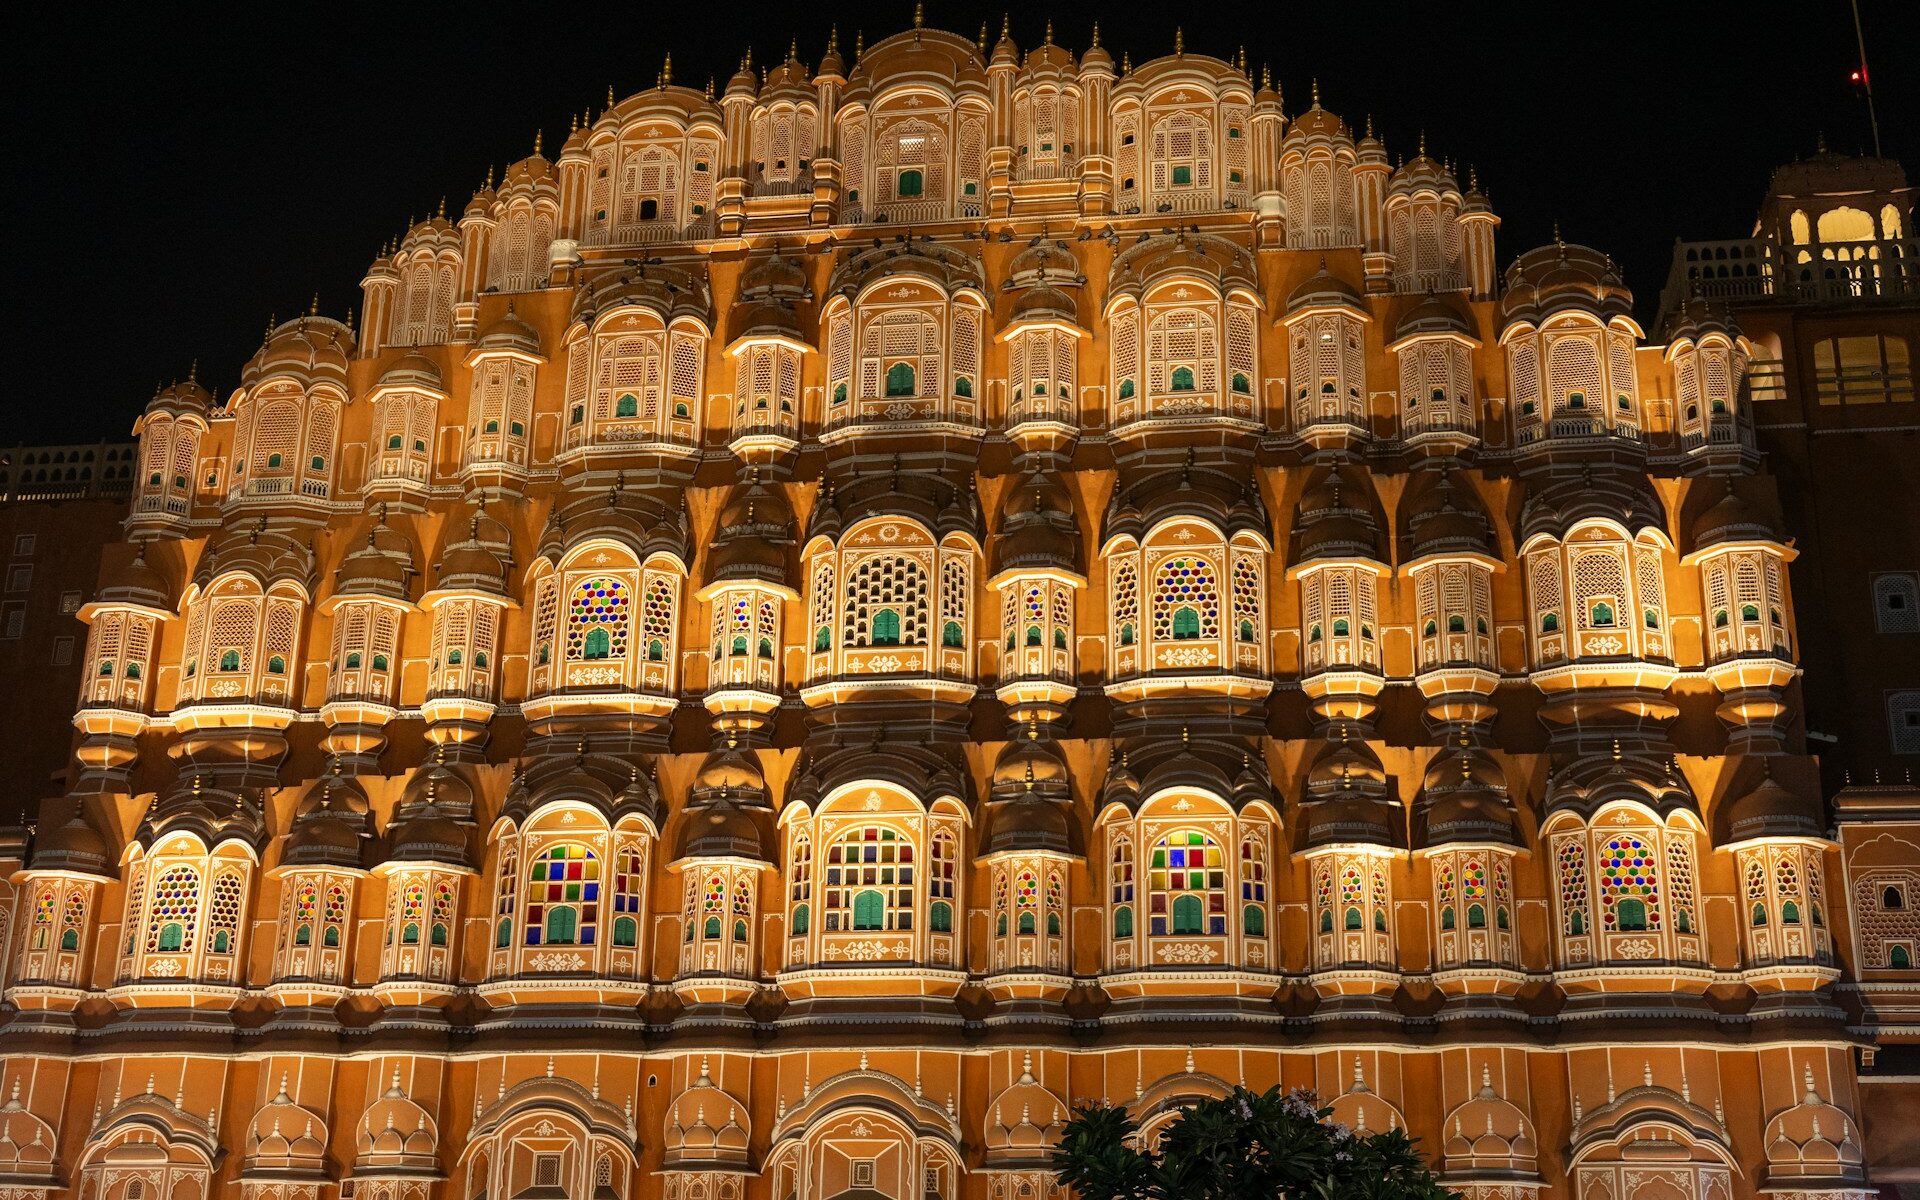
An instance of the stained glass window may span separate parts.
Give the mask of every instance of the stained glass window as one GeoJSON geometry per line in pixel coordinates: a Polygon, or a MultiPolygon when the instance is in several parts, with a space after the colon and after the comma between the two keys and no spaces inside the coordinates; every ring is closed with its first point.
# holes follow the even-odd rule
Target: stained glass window
{"type": "Polygon", "coordinates": [[[1596,864],[1603,926],[1609,932],[1660,929],[1660,922],[1657,862],[1653,852],[1640,837],[1624,834],[1605,838],[1596,864]]]}
{"type": "Polygon", "coordinates": [[[1207,834],[1197,830],[1180,830],[1164,836],[1153,847],[1149,869],[1150,909],[1150,933],[1156,936],[1177,933],[1223,935],[1227,932],[1224,857],[1218,844],[1207,834]]]}
{"type": "Polygon", "coordinates": [[[524,921],[525,944],[532,946],[547,944],[594,945],[598,917],[600,885],[599,862],[591,850],[578,844],[553,845],[536,856],[528,873],[528,891],[524,921]]]}
{"type": "Polygon", "coordinates": [[[1208,561],[1197,558],[1176,558],[1163,563],[1156,572],[1153,601],[1154,633],[1157,639],[1202,637],[1211,639],[1219,635],[1219,599],[1214,569],[1208,561]]]}
{"type": "Polygon", "coordinates": [[[586,580],[574,589],[569,607],[566,635],[567,657],[571,660],[625,658],[631,615],[629,588],[619,579],[600,577],[586,580]]]}
{"type": "Polygon", "coordinates": [[[191,952],[199,913],[199,873],[191,866],[181,865],[169,869],[154,882],[148,918],[146,946],[147,952],[166,951],[191,952]]]}
{"type": "Polygon", "coordinates": [[[914,845],[891,828],[868,826],[849,830],[825,850],[823,904],[827,933],[861,929],[909,930],[912,926],[914,870],[914,845]]]}

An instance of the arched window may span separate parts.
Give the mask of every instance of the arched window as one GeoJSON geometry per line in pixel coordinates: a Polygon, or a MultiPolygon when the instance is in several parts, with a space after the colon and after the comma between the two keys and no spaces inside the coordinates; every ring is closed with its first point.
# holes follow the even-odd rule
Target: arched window
{"type": "Polygon", "coordinates": [[[588,631],[584,641],[583,658],[589,660],[599,660],[609,658],[612,640],[606,628],[597,627],[588,631]]]}
{"type": "Polygon", "coordinates": [[[915,370],[911,363],[900,362],[888,368],[885,378],[885,396],[890,397],[911,397],[916,394],[915,381],[915,370]]]}
{"type": "Polygon", "coordinates": [[[1197,638],[1200,633],[1200,622],[1197,610],[1189,606],[1180,606],[1173,612],[1172,627],[1172,637],[1177,640],[1197,638]]]}
{"type": "Polygon", "coordinates": [[[1171,391],[1191,391],[1195,389],[1194,373],[1190,367],[1180,366],[1173,369],[1171,376],[1171,391]]]}
{"type": "Polygon", "coordinates": [[[963,629],[958,621],[949,621],[944,624],[942,636],[942,644],[946,647],[961,647],[963,643],[963,629]]]}
{"type": "Polygon", "coordinates": [[[918,169],[906,169],[900,171],[897,180],[896,195],[901,198],[920,197],[924,191],[924,173],[918,169]]]}
{"type": "Polygon", "coordinates": [[[1881,907],[1883,911],[1898,911],[1904,909],[1904,894],[1901,888],[1894,886],[1887,886],[1881,892],[1881,907]]]}
{"type": "Polygon", "coordinates": [[[1150,934],[1226,935],[1225,860],[1218,844],[1209,834],[1196,830],[1179,830],[1162,837],[1153,848],[1149,870],[1150,934]]]}
{"type": "Polygon", "coordinates": [[[823,881],[826,931],[867,930],[906,931],[912,929],[916,856],[914,844],[890,827],[868,826],[850,829],[826,849],[823,881]]]}
{"type": "Polygon", "coordinates": [[[900,641],[900,618],[898,613],[891,609],[880,609],[872,617],[870,640],[873,645],[897,645],[900,641]]]}
{"type": "Polygon", "coordinates": [[[617,399],[615,415],[619,418],[638,417],[638,400],[633,394],[623,394],[617,399]]]}
{"type": "Polygon", "coordinates": [[[589,848],[574,843],[551,846],[536,857],[529,870],[525,920],[527,946],[563,944],[594,945],[597,926],[601,884],[598,859],[589,848]]]}
{"type": "Polygon", "coordinates": [[[1243,906],[1243,933],[1248,936],[1264,936],[1265,930],[1265,915],[1263,907],[1253,904],[1243,906]]]}
{"type": "Polygon", "coordinates": [[[1887,959],[1887,965],[1889,969],[1905,970],[1911,968],[1911,956],[1907,947],[1899,945],[1894,945],[1888,948],[1887,959]]]}

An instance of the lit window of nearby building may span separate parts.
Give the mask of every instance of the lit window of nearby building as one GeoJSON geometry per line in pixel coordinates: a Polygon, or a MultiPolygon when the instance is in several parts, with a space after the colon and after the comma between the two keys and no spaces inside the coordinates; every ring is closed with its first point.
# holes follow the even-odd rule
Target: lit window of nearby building
{"type": "Polygon", "coordinates": [[[1814,345],[1819,404],[1826,405],[1910,402],[1914,399],[1913,378],[1907,342],[1895,335],[1868,335],[1825,339],[1814,345]]]}
{"type": "Polygon", "coordinates": [[[1888,693],[1888,707],[1891,748],[1895,754],[1920,754],[1920,690],[1902,690],[1888,693]]]}
{"type": "Polygon", "coordinates": [[[1880,572],[1872,576],[1872,586],[1876,628],[1879,633],[1920,633],[1920,572],[1880,572]]]}
{"type": "Polygon", "coordinates": [[[64,614],[73,614],[78,612],[81,606],[81,592],[77,590],[67,590],[62,592],[60,600],[60,612],[64,614]]]}

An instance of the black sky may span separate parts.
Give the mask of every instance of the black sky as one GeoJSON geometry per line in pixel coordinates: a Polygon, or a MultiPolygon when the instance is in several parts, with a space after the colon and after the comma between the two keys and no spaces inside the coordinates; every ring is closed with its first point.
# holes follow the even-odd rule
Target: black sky
{"type": "MultiPolygon", "coordinates": [[[[229,390],[271,316],[303,312],[314,292],[332,316],[359,305],[358,282],[380,244],[445,198],[456,213],[493,165],[528,154],[536,127],[556,149],[572,115],[651,84],[670,49],[677,83],[724,82],[749,43],[762,63],[797,37],[802,57],[816,63],[835,21],[848,50],[858,29],[872,42],[911,24],[911,1],[755,7],[694,3],[488,8],[256,6],[243,16],[196,15],[183,6],[13,5],[5,20],[8,272],[0,323],[12,379],[0,398],[1,444],[122,438],[157,383],[182,375],[197,356],[202,380],[229,390]]],[[[1811,153],[1821,132],[1836,151],[1867,147],[1865,109],[1847,76],[1857,60],[1848,0],[1727,3],[1290,3],[1258,3],[1017,6],[1012,32],[1023,47],[1037,43],[1050,14],[1059,44],[1082,50],[1097,16],[1104,45],[1139,62],[1170,51],[1178,22],[1189,50],[1270,63],[1295,114],[1318,77],[1325,105],[1357,124],[1369,112],[1394,157],[1411,154],[1423,128],[1432,153],[1475,165],[1502,221],[1499,262],[1562,231],[1617,256],[1647,316],[1664,279],[1673,238],[1745,236],[1773,166],[1811,153]]],[[[1861,0],[1885,151],[1920,170],[1920,2],[1861,0]]],[[[997,30],[1002,7],[933,0],[927,23],[972,35],[986,16],[997,30]]]]}

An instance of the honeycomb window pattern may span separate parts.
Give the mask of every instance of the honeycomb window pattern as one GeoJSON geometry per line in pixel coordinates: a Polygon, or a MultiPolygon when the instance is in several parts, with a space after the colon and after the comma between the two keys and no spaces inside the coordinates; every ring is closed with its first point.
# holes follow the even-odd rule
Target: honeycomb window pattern
{"type": "Polygon", "coordinates": [[[147,953],[164,952],[191,953],[199,914],[199,874],[193,867],[181,865],[167,870],[154,883],[147,921],[146,947],[147,953]]]}
{"type": "Polygon", "coordinates": [[[1606,932],[1657,931],[1660,927],[1658,866],[1653,850],[1641,838],[1631,835],[1608,836],[1600,843],[1597,872],[1601,901],[1601,921],[1606,932]]]}
{"type": "Polygon", "coordinates": [[[1157,640],[1216,639],[1219,635],[1219,599],[1215,572],[1212,563],[1200,557],[1182,557],[1168,560],[1156,571],[1153,602],[1154,633],[1157,640]]]}
{"type": "Polygon", "coordinates": [[[631,613],[629,588],[623,581],[609,577],[593,577],[574,587],[568,613],[566,644],[568,661],[589,661],[605,659],[623,659],[626,655],[631,613]]]}

